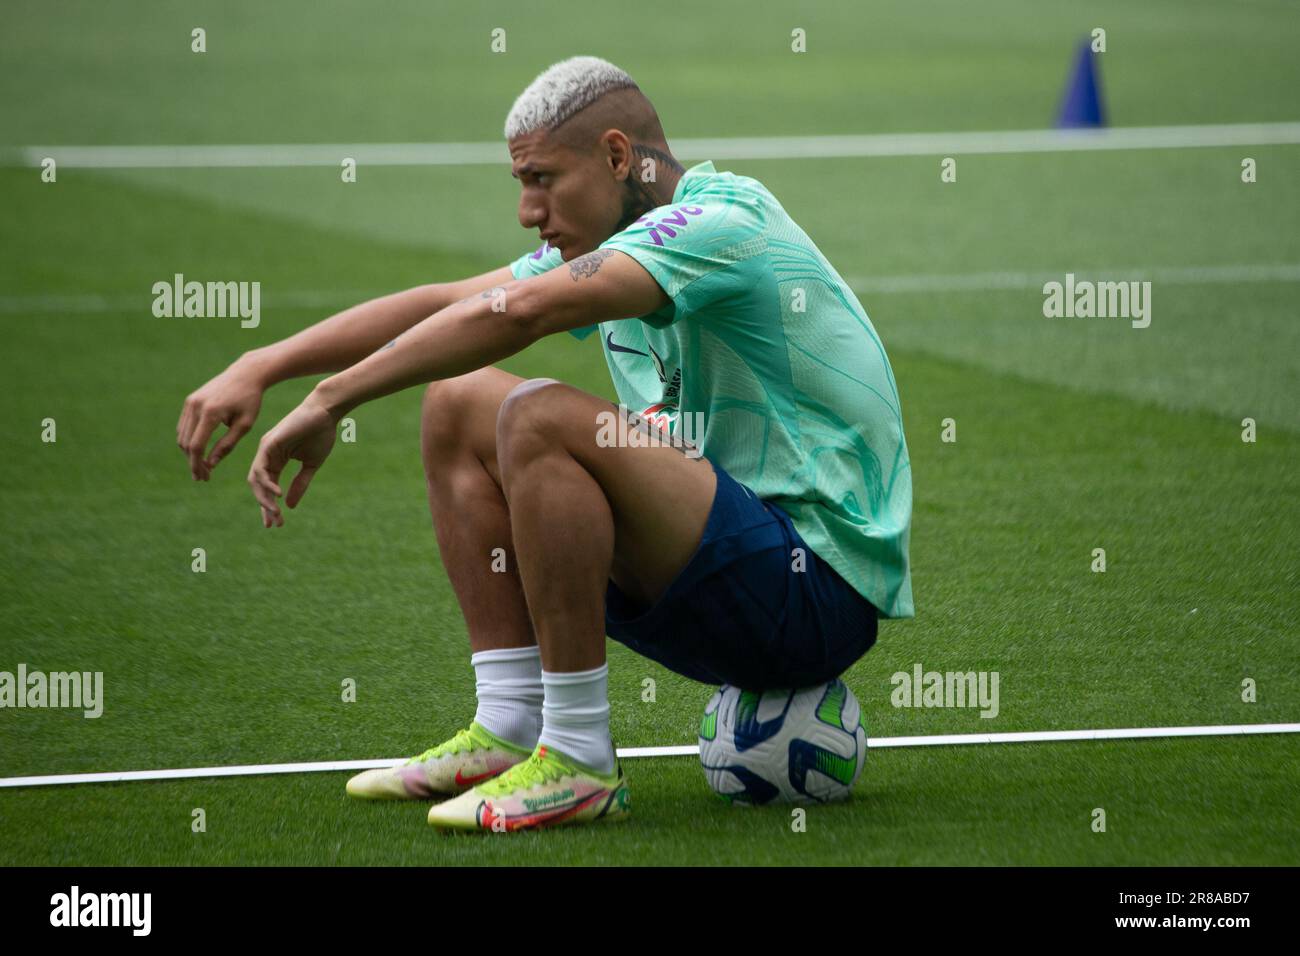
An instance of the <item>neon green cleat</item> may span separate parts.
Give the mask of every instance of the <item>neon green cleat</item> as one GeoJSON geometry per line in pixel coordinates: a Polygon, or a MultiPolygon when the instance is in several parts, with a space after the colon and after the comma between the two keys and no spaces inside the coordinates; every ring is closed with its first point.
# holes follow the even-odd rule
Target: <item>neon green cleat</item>
{"type": "Polygon", "coordinates": [[[577,823],[623,820],[629,816],[629,791],[621,765],[617,763],[613,773],[605,775],[580,765],[566,756],[544,745],[539,745],[528,759],[500,775],[430,809],[428,820],[431,825],[447,830],[488,831],[502,832],[577,823]]]}
{"type": "Polygon", "coordinates": [[[365,799],[423,799],[462,793],[527,759],[530,751],[494,735],[475,721],[450,739],[401,764],[392,767],[368,770],[351,778],[345,786],[350,796],[365,799]]]}

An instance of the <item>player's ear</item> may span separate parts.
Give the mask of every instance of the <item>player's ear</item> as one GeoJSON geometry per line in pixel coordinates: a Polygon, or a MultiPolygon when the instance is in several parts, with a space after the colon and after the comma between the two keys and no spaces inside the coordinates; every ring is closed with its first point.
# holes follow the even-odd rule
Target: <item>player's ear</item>
{"type": "Polygon", "coordinates": [[[610,129],[604,133],[601,139],[604,154],[615,180],[620,182],[626,179],[631,172],[633,160],[632,146],[626,135],[618,129],[610,129]]]}

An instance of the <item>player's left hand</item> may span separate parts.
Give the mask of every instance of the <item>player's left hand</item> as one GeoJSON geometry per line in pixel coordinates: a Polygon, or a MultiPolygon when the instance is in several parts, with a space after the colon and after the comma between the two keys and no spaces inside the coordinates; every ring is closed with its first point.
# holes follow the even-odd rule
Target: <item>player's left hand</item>
{"type": "Polygon", "coordinates": [[[289,489],[285,504],[293,509],[303,497],[310,482],[329,454],[336,439],[336,421],[326,408],[310,396],[262,437],[248,476],[248,482],[261,508],[264,527],[280,526],[284,524],[278,500],[283,495],[279,478],[290,460],[299,460],[302,464],[289,489]]]}

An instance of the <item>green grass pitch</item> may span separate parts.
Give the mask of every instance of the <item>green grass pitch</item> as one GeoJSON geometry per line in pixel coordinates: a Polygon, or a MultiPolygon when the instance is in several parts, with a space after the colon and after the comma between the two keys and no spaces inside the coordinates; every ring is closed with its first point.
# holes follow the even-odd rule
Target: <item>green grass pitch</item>
{"type": "MultiPolygon", "coordinates": [[[[579,52],[606,56],[640,79],[673,137],[1024,129],[1049,126],[1077,41],[1098,25],[1109,35],[1100,73],[1112,124],[1127,126],[1295,121],[1300,18],[1286,2],[1045,4],[933,2],[816,8],[777,2],[663,5],[661,17],[629,26],[617,9],[556,3],[395,3],[376,8],[295,1],[160,5],[149,17],[119,18],[101,4],[10,4],[3,33],[0,304],[0,448],[0,668],[104,671],[105,714],[0,710],[0,776],[409,755],[449,736],[473,714],[473,682],[462,620],[440,565],[425,503],[418,449],[418,389],[359,409],[356,444],[341,444],[285,528],[265,534],[243,479],[256,439],[249,437],[206,485],[192,483],[172,435],[183,397],[243,351],[282,337],[366,296],[498,267],[536,242],[515,223],[516,186],[505,167],[367,167],[346,187],[335,168],[61,170],[54,185],[14,163],[12,146],[75,144],[361,143],[494,140],[517,92],[549,62],[579,52]],[[152,318],[150,285],[173,275],[262,282],[262,321],[152,318]],[[208,29],[208,53],[189,52],[192,27],[208,29]],[[507,29],[508,53],[489,53],[491,28],[507,29]],[[789,52],[792,28],[808,30],[808,54],[789,52]],[[207,550],[207,573],[190,572],[194,547],[207,550]],[[42,419],[56,419],[58,442],[40,441],[42,419]],[[356,703],[339,699],[343,679],[356,680],[356,703]]],[[[766,182],[844,275],[855,280],[896,371],[913,467],[915,621],[884,624],[878,645],[847,673],[871,736],[1299,721],[1300,349],[1296,280],[1155,281],[1150,329],[1114,320],[1045,320],[1039,288],[884,290],[881,277],[1147,270],[1300,264],[1300,146],[1235,147],[960,157],[957,183],[940,184],[938,157],[717,162],[766,182]],[[1000,672],[1001,712],[892,708],[890,675],[925,668],[1000,672]],[[1240,182],[1244,156],[1258,161],[1258,182],[1240,182]],[[1090,572],[1092,549],[1106,549],[1107,572],[1090,572]],[[939,440],[943,419],[957,420],[957,442],[939,440]],[[1257,421],[1258,441],[1240,440],[1245,417],[1257,421]]],[[[441,838],[424,824],[422,806],[349,802],[339,773],[0,790],[0,864],[747,864],[1300,864],[1300,739],[1292,735],[874,750],[851,802],[808,809],[807,832],[791,832],[789,808],[732,809],[710,793],[694,757],[628,760],[634,815],[627,825],[480,839],[441,838]],[[207,833],[190,831],[195,807],[205,808],[207,833]],[[1096,807],[1107,810],[1107,832],[1089,827],[1096,807]]],[[[620,747],[690,743],[710,691],[609,643],[612,732],[620,747]]],[[[612,398],[598,346],[558,336],[502,364],[519,375],[549,375],[612,398]]],[[[311,385],[296,381],[269,392],[256,435],[293,407],[311,385]]]]}

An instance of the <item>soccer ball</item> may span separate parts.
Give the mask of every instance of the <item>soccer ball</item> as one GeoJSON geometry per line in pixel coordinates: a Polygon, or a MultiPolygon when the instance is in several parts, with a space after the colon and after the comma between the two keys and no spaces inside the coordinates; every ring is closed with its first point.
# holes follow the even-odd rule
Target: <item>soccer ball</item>
{"type": "Polygon", "coordinates": [[[700,759],[710,788],[731,803],[758,806],[775,800],[827,802],[846,798],[861,773],[867,753],[867,735],[861,723],[861,707],[851,691],[840,679],[810,688],[754,692],[724,684],[706,706],[699,733],[700,759]]]}

